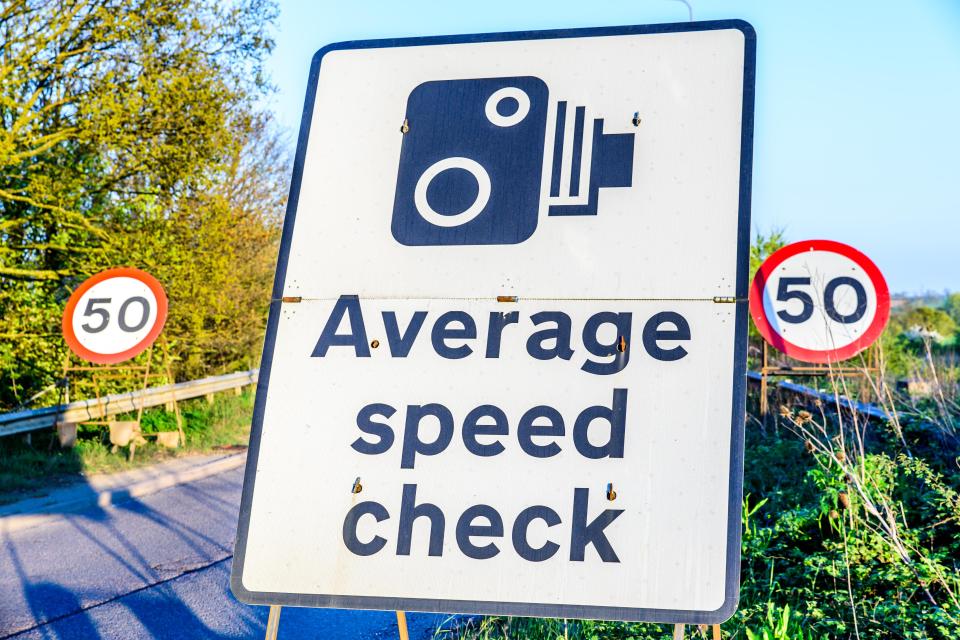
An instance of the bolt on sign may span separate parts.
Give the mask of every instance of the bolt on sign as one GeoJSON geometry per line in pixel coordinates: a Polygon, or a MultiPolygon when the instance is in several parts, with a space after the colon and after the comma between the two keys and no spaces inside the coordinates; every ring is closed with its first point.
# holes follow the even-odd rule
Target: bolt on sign
{"type": "Polygon", "coordinates": [[[878,268],[867,256],[850,246],[830,240],[808,240],[787,245],[769,256],[755,274],[750,294],[750,310],[757,329],[768,343],[787,355],[802,361],[825,364],[834,364],[852,358],[873,344],[880,336],[889,319],[890,297],[886,281],[878,268]]]}
{"type": "Polygon", "coordinates": [[[232,578],[233,593],[248,603],[707,623],[725,620],[735,610],[738,590],[747,313],[746,304],[755,53],[755,32],[741,20],[699,23],[351,42],[324,47],[313,59],[260,376],[232,578]]]}

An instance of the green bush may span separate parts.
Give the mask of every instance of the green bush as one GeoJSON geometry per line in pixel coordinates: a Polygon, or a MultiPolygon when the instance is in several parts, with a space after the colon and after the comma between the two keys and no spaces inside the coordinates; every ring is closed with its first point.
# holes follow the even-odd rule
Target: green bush
{"type": "MultiPolygon", "coordinates": [[[[862,447],[850,421],[830,414],[827,408],[784,408],[776,428],[761,429],[759,420],[749,420],[746,434],[740,605],[732,619],[722,625],[723,637],[747,640],[810,640],[859,638],[863,640],[945,640],[960,637],[960,440],[939,424],[917,414],[904,414],[897,426],[873,422],[862,432],[862,447]]],[[[512,638],[598,640],[660,640],[671,637],[669,627],[651,624],[511,618],[486,618],[456,631],[460,637],[493,640],[512,638]]],[[[687,638],[700,638],[699,632],[688,626],[687,638]]],[[[957,406],[947,409],[956,421],[957,406]]],[[[941,370],[940,379],[953,374],[941,370]]]]}
{"type": "Polygon", "coordinates": [[[785,605],[782,609],[778,610],[773,603],[767,603],[767,615],[760,627],[754,628],[746,627],[746,635],[748,640],[813,640],[817,637],[812,631],[806,630],[796,616],[791,616],[791,610],[789,605],[785,605]]]}

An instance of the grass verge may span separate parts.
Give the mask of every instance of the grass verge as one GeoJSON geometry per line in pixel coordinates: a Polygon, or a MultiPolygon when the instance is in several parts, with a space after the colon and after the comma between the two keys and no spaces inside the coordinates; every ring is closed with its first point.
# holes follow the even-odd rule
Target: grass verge
{"type": "MultiPolygon", "coordinates": [[[[216,396],[212,404],[200,399],[181,402],[180,407],[187,444],[174,450],[158,446],[153,439],[137,447],[133,462],[129,461],[126,448],[112,452],[106,427],[94,425],[79,427],[77,446],[67,449],[60,449],[53,432],[36,432],[30,439],[14,436],[0,439],[0,505],[24,498],[43,494],[45,490],[80,480],[82,476],[123,471],[178,457],[246,446],[248,441],[254,394],[248,391],[241,395],[223,394],[216,396]]],[[[141,426],[144,434],[177,429],[175,414],[160,408],[144,410],[141,426]]]]}

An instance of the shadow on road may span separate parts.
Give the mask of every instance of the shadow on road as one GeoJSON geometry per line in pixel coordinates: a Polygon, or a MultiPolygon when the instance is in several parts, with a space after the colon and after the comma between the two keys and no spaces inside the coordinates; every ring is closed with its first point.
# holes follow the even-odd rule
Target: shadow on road
{"type": "MultiPolygon", "coordinates": [[[[263,634],[267,609],[247,607],[234,600],[228,586],[232,544],[224,544],[184,518],[156,509],[142,500],[128,497],[107,508],[94,505],[46,525],[10,532],[0,528],[0,638],[34,639],[165,638],[253,638],[263,634]],[[227,564],[215,572],[215,579],[201,589],[178,589],[176,585],[213,566],[227,564]]],[[[235,527],[237,506],[195,483],[176,501],[187,513],[216,512],[221,531],[235,527]]],[[[215,478],[206,484],[217,486],[215,478]]]]}
{"type": "MultiPolygon", "coordinates": [[[[59,585],[48,583],[39,583],[37,584],[27,584],[25,588],[26,596],[37,619],[51,619],[65,610],[72,611],[80,610],[80,602],[73,593],[59,585]]],[[[58,638],[96,638],[100,637],[97,629],[91,620],[85,614],[73,615],[68,634],[58,634],[58,638]]]]}
{"type": "MultiPolygon", "coordinates": [[[[263,638],[268,607],[244,605],[236,600],[228,587],[242,476],[240,469],[104,507],[93,506],[32,528],[6,532],[0,517],[0,640],[44,640],[149,639],[154,640],[263,638]]],[[[397,630],[394,612],[283,608],[280,639],[352,640],[396,638],[397,630]]],[[[411,613],[408,620],[412,640],[428,640],[449,616],[411,613]]]]}

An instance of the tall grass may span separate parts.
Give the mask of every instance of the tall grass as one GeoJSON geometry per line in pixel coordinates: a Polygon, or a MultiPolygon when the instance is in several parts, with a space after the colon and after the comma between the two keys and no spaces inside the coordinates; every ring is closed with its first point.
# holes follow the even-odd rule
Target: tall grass
{"type": "MultiPolygon", "coordinates": [[[[957,403],[960,374],[956,361],[940,357],[928,348],[912,374],[926,382],[930,394],[922,399],[898,393],[880,358],[880,371],[862,370],[865,383],[835,375],[826,376],[821,387],[832,393],[833,401],[805,404],[798,400],[779,408],[775,429],[764,429],[756,413],[757,395],[751,397],[746,437],[740,606],[733,618],[722,625],[722,637],[755,640],[857,639],[862,640],[960,640],[960,408],[957,403]],[[841,396],[855,397],[864,392],[885,410],[887,421],[868,420],[839,402],[841,396]]],[[[485,617],[451,623],[437,635],[474,640],[528,639],[535,640],[660,640],[672,637],[672,625],[499,617],[485,617]]],[[[707,630],[687,626],[687,638],[709,637],[707,630]]]]}

